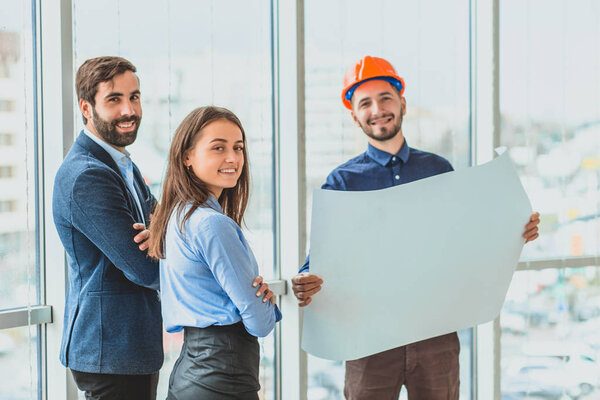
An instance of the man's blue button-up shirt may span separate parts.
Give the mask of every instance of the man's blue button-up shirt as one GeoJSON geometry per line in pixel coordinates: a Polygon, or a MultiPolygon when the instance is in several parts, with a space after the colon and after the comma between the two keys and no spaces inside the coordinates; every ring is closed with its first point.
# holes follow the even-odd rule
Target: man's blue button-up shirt
{"type": "MultiPolygon", "coordinates": [[[[356,191],[378,190],[418,180],[454,170],[447,160],[435,154],[422,151],[409,147],[405,140],[403,145],[397,154],[390,154],[376,148],[369,144],[367,151],[339,166],[330,173],[321,189],[333,190],[356,191]]],[[[299,272],[309,272],[309,256],[306,261],[299,272]]]]}

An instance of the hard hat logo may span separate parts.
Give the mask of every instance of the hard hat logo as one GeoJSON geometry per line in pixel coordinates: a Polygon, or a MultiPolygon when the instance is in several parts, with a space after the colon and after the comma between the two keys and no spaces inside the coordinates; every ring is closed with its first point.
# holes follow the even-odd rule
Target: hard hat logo
{"type": "Polygon", "coordinates": [[[351,99],[356,88],[363,83],[370,80],[377,79],[385,80],[393,85],[400,91],[400,95],[403,95],[405,86],[404,81],[396,72],[392,65],[387,60],[377,57],[365,56],[354,65],[347,70],[344,79],[344,88],[342,92],[342,101],[345,107],[352,110],[351,99]]]}

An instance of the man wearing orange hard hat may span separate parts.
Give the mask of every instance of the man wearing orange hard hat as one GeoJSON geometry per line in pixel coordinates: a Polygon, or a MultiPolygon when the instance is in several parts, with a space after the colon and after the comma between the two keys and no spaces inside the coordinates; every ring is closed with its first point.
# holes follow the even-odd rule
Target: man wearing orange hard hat
{"type": "MultiPolygon", "coordinates": [[[[402,121],[406,112],[405,83],[389,62],[381,58],[366,56],[346,71],[342,93],[342,102],[351,112],[352,118],[368,137],[368,148],[365,152],[341,165],[331,172],[322,188],[332,190],[362,191],[382,189],[452,171],[452,166],[447,160],[437,155],[409,147],[402,132],[402,121]]],[[[345,386],[344,393],[348,400],[364,400],[397,399],[402,386],[406,386],[409,400],[457,400],[459,396],[459,341],[456,333],[451,333],[407,345],[356,360],[346,362],[345,386]]],[[[323,283],[322,279],[309,273],[309,256],[292,282],[292,287],[301,307],[308,305],[323,283]]],[[[527,223],[523,236],[528,242],[538,237],[539,214],[534,213],[527,223]]],[[[402,263],[402,254],[398,254],[398,261],[402,263]]]]}

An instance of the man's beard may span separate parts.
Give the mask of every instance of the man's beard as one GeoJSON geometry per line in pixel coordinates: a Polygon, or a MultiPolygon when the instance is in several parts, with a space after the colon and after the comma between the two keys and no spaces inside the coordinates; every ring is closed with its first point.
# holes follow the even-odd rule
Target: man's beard
{"type": "Polygon", "coordinates": [[[101,118],[96,112],[94,107],[92,107],[92,122],[98,134],[109,144],[119,147],[124,147],[133,143],[136,139],[141,118],[135,115],[110,121],[107,121],[101,118]],[[120,133],[117,130],[117,125],[124,122],[128,122],[132,120],[135,124],[135,128],[132,132],[120,133]]]}
{"type": "Polygon", "coordinates": [[[399,110],[399,117],[397,122],[395,121],[395,117],[392,113],[383,115],[382,117],[391,116],[393,119],[393,125],[391,129],[387,128],[388,127],[379,128],[379,133],[375,134],[372,127],[369,124],[370,120],[369,119],[365,125],[359,122],[360,126],[365,134],[369,137],[377,141],[386,141],[391,139],[395,137],[401,130],[402,123],[403,119],[402,110],[399,110]]]}

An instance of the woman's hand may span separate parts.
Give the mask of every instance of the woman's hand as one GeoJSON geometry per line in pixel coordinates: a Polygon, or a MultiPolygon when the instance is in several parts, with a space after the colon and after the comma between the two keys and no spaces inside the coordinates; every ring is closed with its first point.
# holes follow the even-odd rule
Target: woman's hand
{"type": "Polygon", "coordinates": [[[274,293],[268,288],[268,284],[264,283],[262,277],[258,275],[254,280],[252,284],[253,287],[258,287],[258,291],[257,291],[255,296],[260,297],[264,295],[262,302],[265,303],[270,300],[270,301],[273,306],[275,302],[274,293]]]}

